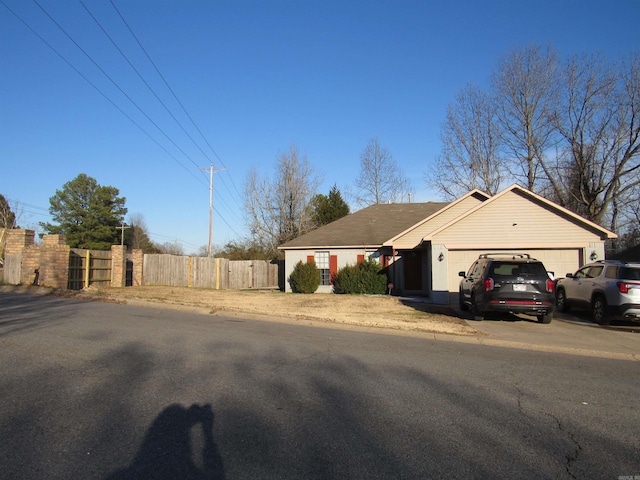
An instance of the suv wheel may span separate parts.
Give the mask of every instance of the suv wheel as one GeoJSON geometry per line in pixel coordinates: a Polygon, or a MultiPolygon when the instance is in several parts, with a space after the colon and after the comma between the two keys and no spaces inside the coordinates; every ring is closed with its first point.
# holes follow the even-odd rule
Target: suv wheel
{"type": "Polygon", "coordinates": [[[482,321],[484,318],[483,313],[479,311],[474,294],[472,294],[471,299],[471,311],[475,321],[482,321]]]}
{"type": "Polygon", "coordinates": [[[552,314],[538,314],[537,317],[538,322],[543,324],[547,324],[551,323],[552,319],[552,314]]]}
{"type": "Polygon", "coordinates": [[[556,299],[556,305],[559,311],[564,313],[569,311],[569,307],[567,303],[566,294],[564,290],[565,289],[559,289],[557,290],[556,299]]]}
{"type": "Polygon", "coordinates": [[[592,312],[593,320],[597,323],[601,325],[608,325],[611,320],[607,318],[606,310],[607,308],[605,299],[602,295],[598,295],[593,298],[592,304],[592,312]]]}
{"type": "Polygon", "coordinates": [[[459,307],[461,311],[468,311],[469,309],[468,305],[465,303],[462,288],[459,292],[459,307]]]}

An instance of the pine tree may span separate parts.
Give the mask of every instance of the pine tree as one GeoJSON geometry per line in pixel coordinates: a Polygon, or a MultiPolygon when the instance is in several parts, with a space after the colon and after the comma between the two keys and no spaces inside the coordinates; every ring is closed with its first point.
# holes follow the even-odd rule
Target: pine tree
{"type": "Polygon", "coordinates": [[[317,227],[330,223],[349,214],[350,210],[348,205],[344,200],[336,185],[334,185],[327,196],[320,194],[315,195],[311,201],[313,209],[312,217],[314,222],[317,227]]]}
{"type": "Polygon", "coordinates": [[[119,189],[109,186],[100,186],[95,179],[84,174],[80,174],[74,179],[64,184],[63,190],[57,190],[55,195],[50,198],[50,206],[49,211],[53,219],[58,224],[41,223],[42,228],[48,233],[65,235],[67,244],[73,248],[97,249],[102,250],[109,249],[111,245],[120,243],[119,235],[116,227],[122,224],[127,210],[124,206],[126,198],[119,196],[119,189]]]}

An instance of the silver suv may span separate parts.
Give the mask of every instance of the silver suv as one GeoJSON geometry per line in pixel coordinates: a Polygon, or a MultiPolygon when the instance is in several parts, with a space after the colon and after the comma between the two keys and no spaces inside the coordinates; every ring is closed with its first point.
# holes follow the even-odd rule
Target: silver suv
{"type": "Polygon", "coordinates": [[[626,262],[615,260],[606,260],[588,264],[581,268],[574,274],[567,274],[565,278],[559,279],[556,286],[556,306],[559,311],[566,312],[572,307],[591,310],[593,319],[596,323],[605,325],[616,319],[622,318],[640,322],[640,262],[626,262]]]}

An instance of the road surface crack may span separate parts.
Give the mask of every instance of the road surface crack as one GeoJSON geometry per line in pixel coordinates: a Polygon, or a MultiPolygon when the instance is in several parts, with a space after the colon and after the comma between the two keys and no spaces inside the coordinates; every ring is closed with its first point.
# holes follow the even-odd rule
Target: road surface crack
{"type": "Polygon", "coordinates": [[[582,450],[581,446],[575,435],[563,425],[561,421],[554,415],[545,411],[545,414],[553,419],[556,423],[559,430],[570,440],[574,447],[573,451],[568,452],[565,456],[566,462],[565,469],[570,478],[577,478],[572,472],[572,466],[578,459],[582,450]]]}

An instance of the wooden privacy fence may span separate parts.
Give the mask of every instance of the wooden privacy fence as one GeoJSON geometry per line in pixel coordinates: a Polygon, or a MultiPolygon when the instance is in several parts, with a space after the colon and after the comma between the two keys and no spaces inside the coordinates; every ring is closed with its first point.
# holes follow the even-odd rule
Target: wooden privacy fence
{"type": "Polygon", "coordinates": [[[69,255],[68,290],[80,290],[86,287],[93,285],[97,287],[109,287],[111,283],[112,255],[110,251],[90,250],[71,248],[69,255]]]}
{"type": "Polygon", "coordinates": [[[19,254],[6,255],[4,265],[3,282],[6,283],[16,285],[20,283],[21,279],[21,269],[22,253],[17,253],[19,254]]]}
{"type": "Polygon", "coordinates": [[[145,254],[143,264],[143,285],[170,286],[182,286],[200,288],[225,289],[279,288],[279,263],[273,263],[261,260],[231,261],[227,259],[203,257],[178,256],[166,254],[145,254]]]}

